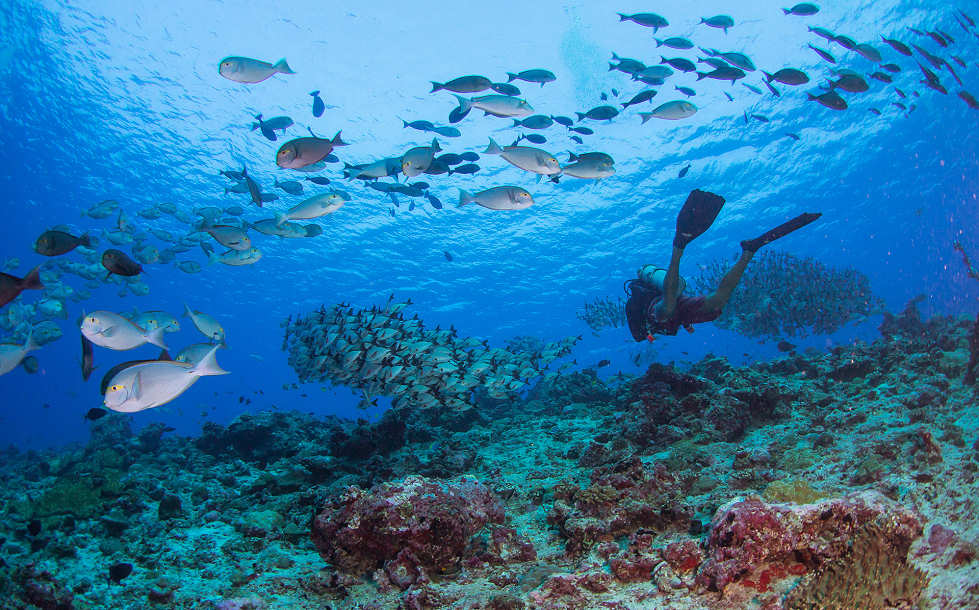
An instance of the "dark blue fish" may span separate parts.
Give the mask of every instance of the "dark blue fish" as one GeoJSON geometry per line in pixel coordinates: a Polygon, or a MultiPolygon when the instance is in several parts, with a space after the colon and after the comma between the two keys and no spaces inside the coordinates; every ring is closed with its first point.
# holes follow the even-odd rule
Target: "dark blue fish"
{"type": "Polygon", "coordinates": [[[417,130],[424,131],[432,131],[434,128],[434,124],[429,121],[423,120],[417,120],[409,122],[403,120],[403,127],[406,128],[410,127],[417,130]]]}
{"type": "Polygon", "coordinates": [[[315,176],[317,177],[307,177],[306,180],[314,183],[320,185],[326,185],[330,184],[330,179],[326,177],[315,176]]]}
{"type": "Polygon", "coordinates": [[[463,162],[463,159],[461,155],[454,153],[445,153],[436,158],[434,162],[439,162],[445,164],[446,166],[457,165],[463,162]]]}
{"type": "Polygon", "coordinates": [[[461,132],[457,128],[449,126],[443,126],[439,127],[434,127],[431,131],[445,137],[461,137],[461,132]]]}
{"type": "Polygon", "coordinates": [[[446,260],[450,262],[453,261],[453,258],[451,254],[447,251],[443,251],[443,254],[446,260]]]}
{"type": "Polygon", "coordinates": [[[829,52],[822,49],[809,44],[808,47],[814,51],[824,60],[832,64],[836,64],[836,60],[829,52]]]}
{"type": "Polygon", "coordinates": [[[559,116],[551,115],[551,118],[556,122],[564,126],[569,127],[573,126],[573,119],[565,116],[559,116]]]}
{"type": "MultiPolygon", "coordinates": [[[[881,67],[885,70],[892,73],[897,73],[901,72],[901,68],[897,64],[891,63],[886,64],[882,64],[881,67]]],[[[963,62],[962,66],[965,67],[965,65],[963,62]]]]}
{"type": "Polygon", "coordinates": [[[792,133],[786,133],[786,136],[796,141],[800,141],[800,137],[798,134],[792,133]]]}
{"type": "Polygon", "coordinates": [[[450,169],[448,173],[451,174],[455,173],[464,174],[473,174],[479,171],[480,167],[473,163],[467,163],[459,166],[454,169],[450,169]]]}
{"type": "Polygon", "coordinates": [[[691,168],[691,164],[688,164],[688,165],[681,169],[679,173],[678,177],[681,178],[685,177],[691,168]]]}
{"type": "Polygon", "coordinates": [[[519,88],[509,83],[491,83],[490,88],[495,92],[503,95],[516,96],[522,94],[519,88]]]}
{"type": "Polygon", "coordinates": [[[264,137],[271,141],[276,141],[277,137],[273,129],[268,126],[263,120],[263,116],[261,113],[255,116],[255,118],[259,124],[260,131],[264,137]]]}
{"type": "Polygon", "coordinates": [[[595,132],[591,129],[586,127],[582,127],[578,126],[580,127],[575,127],[570,130],[579,134],[584,135],[593,135],[595,132]]]}
{"type": "Polygon", "coordinates": [[[733,102],[734,100],[733,96],[732,96],[727,92],[725,90],[724,94],[728,99],[729,101],[733,102]]]}
{"type": "Polygon", "coordinates": [[[657,91],[653,89],[647,89],[638,93],[631,99],[627,102],[621,104],[623,108],[624,108],[651,100],[657,93],[657,91]]]}
{"type": "Polygon", "coordinates": [[[325,105],[323,101],[319,95],[320,91],[318,90],[309,93],[313,97],[313,101],[312,112],[314,117],[321,117],[325,110],[325,105]]]}
{"type": "Polygon", "coordinates": [[[429,192],[426,192],[425,196],[431,204],[433,208],[439,210],[443,209],[443,204],[436,196],[429,192]]]}
{"type": "Polygon", "coordinates": [[[469,151],[470,152],[465,152],[460,155],[460,157],[463,161],[472,162],[479,160],[479,156],[477,153],[469,151]]]}
{"type": "Polygon", "coordinates": [[[543,144],[547,142],[547,139],[543,135],[537,134],[529,134],[523,135],[521,137],[533,143],[538,144],[543,144]]]}
{"type": "Polygon", "coordinates": [[[901,54],[905,56],[911,56],[912,52],[910,48],[902,42],[895,39],[889,39],[881,35],[882,40],[896,51],[901,54]]]}
{"type": "Polygon", "coordinates": [[[574,136],[570,136],[570,139],[578,143],[579,144],[583,144],[583,140],[578,136],[576,135],[572,135],[574,136]]]}
{"type": "Polygon", "coordinates": [[[450,123],[454,124],[459,122],[465,118],[471,110],[471,108],[464,110],[462,106],[458,106],[450,112],[448,119],[450,123]]]}
{"type": "Polygon", "coordinates": [[[687,87],[675,86],[675,90],[676,90],[688,97],[696,96],[696,92],[691,88],[687,87]]]}
{"type": "Polygon", "coordinates": [[[780,97],[780,92],[770,83],[766,81],[763,81],[766,86],[775,97],[780,97]]]}
{"type": "Polygon", "coordinates": [[[334,154],[332,153],[324,157],[323,161],[329,163],[337,163],[341,160],[334,154]]]}

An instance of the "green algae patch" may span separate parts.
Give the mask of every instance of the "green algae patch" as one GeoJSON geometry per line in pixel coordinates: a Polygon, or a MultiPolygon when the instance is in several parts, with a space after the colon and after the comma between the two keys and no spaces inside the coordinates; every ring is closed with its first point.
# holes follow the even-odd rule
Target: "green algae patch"
{"type": "Polygon", "coordinates": [[[80,481],[74,478],[61,478],[57,480],[34,501],[25,500],[18,503],[17,510],[22,514],[37,517],[47,517],[57,515],[69,514],[79,518],[91,518],[103,512],[103,503],[105,498],[114,497],[122,492],[119,473],[105,473],[104,475],[80,481]]]}
{"type": "Polygon", "coordinates": [[[774,503],[783,503],[806,504],[813,503],[832,495],[812,488],[807,481],[800,479],[783,479],[774,481],[767,486],[762,495],[766,501],[774,503]]]}

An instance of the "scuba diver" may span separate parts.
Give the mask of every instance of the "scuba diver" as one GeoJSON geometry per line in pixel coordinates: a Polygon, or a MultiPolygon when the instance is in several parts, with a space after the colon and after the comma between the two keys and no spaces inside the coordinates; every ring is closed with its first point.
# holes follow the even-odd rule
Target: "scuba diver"
{"type": "Polygon", "coordinates": [[[686,283],[679,276],[679,263],[685,247],[710,227],[725,203],[725,198],[709,192],[694,190],[689,195],[678,215],[671,259],[667,270],[645,265],[639,270],[637,279],[627,281],[624,287],[629,296],[625,308],[629,329],[635,341],[653,340],[657,334],[676,335],[680,327],[693,332],[692,324],[712,321],[719,316],[741,278],[749,262],[760,247],[807,225],[819,218],[822,213],[804,213],[764,233],[759,237],[741,242],[742,254],[732,268],[725,274],[715,292],[709,296],[681,296],[686,283]]]}

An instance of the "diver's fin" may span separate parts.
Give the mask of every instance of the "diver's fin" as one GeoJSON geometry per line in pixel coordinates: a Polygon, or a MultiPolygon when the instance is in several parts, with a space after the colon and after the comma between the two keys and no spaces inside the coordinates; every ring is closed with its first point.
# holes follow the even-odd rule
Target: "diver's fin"
{"type": "Polygon", "coordinates": [[[725,203],[725,198],[712,193],[695,189],[688,197],[677,217],[676,232],[674,240],[674,247],[684,248],[695,238],[703,233],[710,227],[725,203]]]}
{"type": "Polygon", "coordinates": [[[742,241],[741,245],[744,250],[753,252],[764,245],[784,236],[813,222],[821,217],[822,213],[804,213],[766,232],[755,239],[742,241]]]}

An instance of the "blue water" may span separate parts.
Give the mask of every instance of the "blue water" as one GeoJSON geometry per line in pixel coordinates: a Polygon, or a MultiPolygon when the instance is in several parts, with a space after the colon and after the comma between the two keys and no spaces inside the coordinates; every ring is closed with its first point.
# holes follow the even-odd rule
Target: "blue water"
{"type": "MultiPolygon", "coordinates": [[[[703,2],[654,7],[623,1],[615,11],[661,11],[672,23],[662,36],[688,36],[700,46],[745,52],[765,71],[797,66],[814,78],[809,87],[780,87],[781,99],[689,75],[672,76],[651,105],[628,109],[577,145],[557,125],[544,132],[551,153],[603,151],[616,158],[616,176],[597,183],[565,177],[558,185],[541,183],[497,157],[483,156],[476,176],[424,176],[446,208],[390,211],[386,196],[357,184],[341,183],[354,199],[336,214],[319,220],[325,234],[310,240],[285,240],[251,233],[265,257],[253,267],[214,265],[192,276],[171,265],[146,265],[150,295],[118,297],[118,285],[104,286],[83,303],[69,302],[63,338],[34,353],[42,367],[33,377],[20,368],[0,378],[0,445],[53,446],[88,438],[83,412],[101,403],[97,381],[116,361],[154,355],[155,347],[121,355],[96,347],[97,371],[86,384],[80,377],[77,317],[85,310],[163,309],[179,315],[185,302],[223,322],[230,346],[218,358],[230,376],[204,379],[173,404],[133,415],[137,426],[160,420],[192,434],[207,420],[225,422],[244,410],[282,408],[360,416],[350,391],[314,384],[284,391],[296,379],[279,348],[284,317],[341,301],[364,307],[383,302],[391,292],[411,300],[426,323],[448,325],[499,345],[512,336],[585,336],[572,355],[580,366],[611,358],[610,371],[637,372],[629,357],[637,348],[622,327],[594,335],[574,314],[588,300],[621,294],[621,285],[643,263],[667,264],[675,214],[691,188],[722,193],[729,202],[711,230],[687,250],[681,272],[695,276],[698,264],[737,253],[737,243],[806,210],[825,214],[818,223],[779,242],[778,249],[865,273],[892,311],[922,293],[925,313],[976,313],[979,284],[966,277],[953,240],[978,253],[976,194],[979,178],[975,111],[966,106],[947,72],[941,73],[948,97],[923,88],[916,65],[880,43],[878,33],[892,35],[935,52],[943,50],[905,27],[940,28],[956,38],[955,52],[969,63],[959,71],[966,89],[979,94],[979,40],[961,30],[943,3],[872,1],[827,4],[815,18],[784,17],[777,2],[703,2]],[[870,93],[846,95],[851,108],[837,113],[805,99],[830,72],[806,43],[832,49],[842,66],[869,74],[871,63],[805,31],[816,24],[874,45],[903,68],[894,85],[922,93],[908,117],[892,106],[894,88],[872,80],[870,93]],[[459,187],[474,191],[502,184],[522,185],[536,196],[533,208],[511,213],[455,205],[459,187]],[[699,113],[684,121],[640,123],[637,113],[674,98],[673,85],[694,86],[699,113]],[[729,12],[738,22],[729,34],[697,24],[701,16],[729,12]],[[745,111],[771,117],[771,123],[743,123],[745,111]],[[676,175],[688,162],[693,167],[683,180],[676,175]]],[[[0,185],[7,217],[0,230],[0,260],[19,258],[18,276],[45,259],[31,251],[36,235],[59,223],[97,235],[115,219],[91,220],[80,212],[103,199],[117,199],[137,226],[181,230],[172,217],[150,222],[135,215],[144,206],[168,200],[189,211],[199,206],[240,204],[251,221],[267,217],[242,195],[222,195],[227,182],[217,172],[247,165],[253,178],[282,199],[266,207],[276,211],[301,200],[271,187],[288,174],[273,163],[278,145],[249,130],[253,114],[292,116],[289,136],[342,134],[349,146],[336,151],[343,162],[365,163],[430,142],[431,135],[403,128],[401,119],[445,122],[455,103],[449,92],[429,93],[430,82],[474,73],[505,81],[505,72],[543,67],[559,78],[544,87],[516,82],[538,113],[571,115],[601,104],[599,92],[619,89],[621,103],[642,88],[606,66],[611,52],[657,64],[660,54],[693,58],[694,52],[655,50],[650,29],[619,21],[607,2],[401,2],[101,2],[14,2],[0,4],[0,185]],[[228,54],[288,62],[296,73],[245,86],[219,77],[216,64],[228,54]],[[329,107],[321,118],[312,118],[310,91],[318,88],[329,107]]],[[[706,324],[651,347],[659,360],[694,359],[710,351],[740,361],[777,355],[772,343],[763,345],[706,324]]],[[[462,138],[439,138],[446,152],[483,151],[490,136],[505,144],[517,136],[509,121],[471,113],[460,125],[462,138]]],[[[830,336],[808,339],[816,347],[876,335],[874,318],[830,336]]],[[[183,331],[167,338],[178,348],[200,340],[185,319],[183,331]]],[[[84,281],[67,275],[63,282],[80,288],[84,281]]],[[[177,258],[205,262],[198,251],[177,258]]],[[[340,180],[338,164],[322,174],[340,180]]],[[[34,303],[41,293],[29,292],[19,298],[34,303]]],[[[762,88],[757,71],[746,80],[762,88]]]]}

